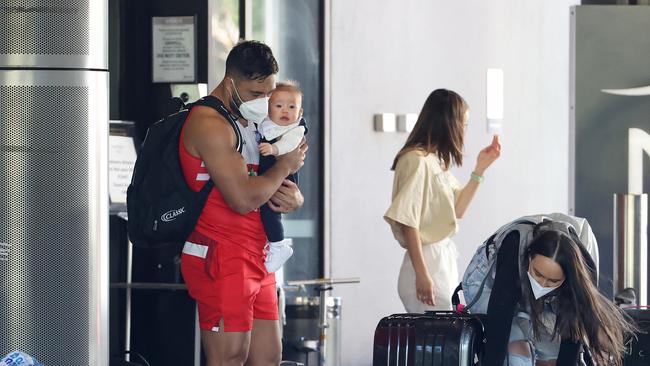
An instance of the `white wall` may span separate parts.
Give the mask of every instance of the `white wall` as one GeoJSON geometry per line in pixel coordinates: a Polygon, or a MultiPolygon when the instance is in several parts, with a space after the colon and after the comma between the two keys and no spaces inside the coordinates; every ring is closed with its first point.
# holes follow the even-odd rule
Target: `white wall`
{"type": "Polygon", "coordinates": [[[579,0],[458,0],[450,1],[382,0],[331,0],[331,132],[331,207],[332,275],[336,277],[361,276],[362,284],[338,286],[334,294],[343,297],[343,364],[351,366],[371,365],[374,327],[382,316],[403,311],[396,291],[398,271],[404,251],[396,244],[382,216],[389,204],[393,174],[389,170],[393,157],[405,140],[406,134],[381,134],[372,131],[372,115],[379,112],[417,113],[431,90],[442,87],[458,91],[471,105],[470,125],[467,131],[465,166],[453,171],[462,182],[468,179],[478,151],[491,141],[485,126],[485,68],[503,67],[505,76],[505,113],[502,157],[489,172],[455,239],[460,249],[459,266],[463,271],[477,245],[502,223],[525,214],[552,211],[566,212],[568,208],[569,8],[579,0]]]}

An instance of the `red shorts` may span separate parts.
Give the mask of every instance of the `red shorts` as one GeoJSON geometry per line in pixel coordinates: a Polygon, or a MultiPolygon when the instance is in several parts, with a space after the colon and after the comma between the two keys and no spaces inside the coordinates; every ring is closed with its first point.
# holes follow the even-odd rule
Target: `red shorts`
{"type": "Polygon", "coordinates": [[[246,332],[252,330],[253,319],[278,320],[278,307],[275,277],[273,273],[269,274],[265,269],[263,253],[254,254],[235,244],[224,242],[217,242],[195,231],[190,236],[184,246],[181,266],[183,277],[190,295],[198,303],[199,321],[201,330],[220,331],[219,324],[223,318],[223,332],[246,332]]]}

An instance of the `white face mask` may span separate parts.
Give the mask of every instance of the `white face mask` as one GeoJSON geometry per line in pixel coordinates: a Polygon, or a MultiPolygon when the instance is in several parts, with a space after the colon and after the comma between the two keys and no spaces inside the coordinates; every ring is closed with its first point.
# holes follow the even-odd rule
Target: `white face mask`
{"type": "Polygon", "coordinates": [[[558,288],[560,286],[554,287],[544,287],[540,284],[537,281],[527,270],[527,274],[531,285],[532,292],[536,300],[548,294],[558,288]]]}
{"type": "Polygon", "coordinates": [[[245,102],[243,100],[240,96],[236,88],[233,80],[231,79],[232,84],[236,94],[239,99],[242,103],[237,107],[242,117],[251,122],[256,123],[261,123],[263,119],[267,116],[268,112],[269,97],[264,97],[255,99],[245,102]]]}

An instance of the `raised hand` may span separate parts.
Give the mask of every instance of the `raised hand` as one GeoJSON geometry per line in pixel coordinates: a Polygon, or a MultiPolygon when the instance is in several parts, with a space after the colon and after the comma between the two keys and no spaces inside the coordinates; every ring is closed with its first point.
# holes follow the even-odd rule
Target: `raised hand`
{"type": "Polygon", "coordinates": [[[480,151],[477,158],[477,163],[476,167],[474,171],[477,174],[482,175],[487,168],[495,161],[500,157],[501,151],[501,147],[498,135],[494,135],[493,138],[492,143],[488,146],[480,151]]]}

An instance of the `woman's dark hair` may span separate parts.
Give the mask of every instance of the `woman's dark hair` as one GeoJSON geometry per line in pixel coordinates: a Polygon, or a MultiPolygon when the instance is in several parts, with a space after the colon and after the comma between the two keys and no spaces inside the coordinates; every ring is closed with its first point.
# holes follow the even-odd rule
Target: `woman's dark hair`
{"type": "Polygon", "coordinates": [[[271,75],[278,73],[279,68],[270,48],[264,43],[257,41],[240,41],[229,53],[226,60],[226,67],[225,74],[234,76],[251,80],[261,80],[271,75]]]}
{"type": "MultiPolygon", "coordinates": [[[[622,310],[601,294],[593,280],[579,244],[566,233],[558,230],[551,229],[547,230],[536,230],[536,234],[526,250],[524,269],[528,270],[529,262],[537,255],[548,257],[560,265],[566,278],[558,289],[535,301],[529,281],[523,279],[524,296],[531,308],[531,316],[534,334],[538,337],[543,326],[541,319],[545,298],[557,297],[557,316],[553,335],[571,339],[586,345],[590,350],[597,364],[609,365],[611,355],[616,365],[620,365],[625,349],[625,339],[637,330],[622,310]]],[[[522,278],[528,277],[523,273],[522,278]]]]}
{"type": "Polygon", "coordinates": [[[429,153],[436,153],[438,157],[445,164],[444,169],[448,169],[452,160],[458,166],[462,166],[462,154],[464,143],[464,116],[469,107],[462,97],[453,91],[445,89],[437,89],[430,94],[425,102],[414,127],[405,144],[395,158],[391,170],[394,170],[398,160],[405,153],[414,149],[419,149],[429,153]]]}

